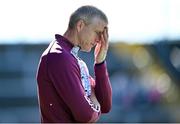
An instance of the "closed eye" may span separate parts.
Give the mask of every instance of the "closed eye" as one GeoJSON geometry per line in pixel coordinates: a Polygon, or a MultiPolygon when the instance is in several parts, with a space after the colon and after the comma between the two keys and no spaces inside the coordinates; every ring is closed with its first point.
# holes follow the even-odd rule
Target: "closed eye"
{"type": "Polygon", "coordinates": [[[101,32],[96,32],[97,35],[100,36],[101,32]]]}

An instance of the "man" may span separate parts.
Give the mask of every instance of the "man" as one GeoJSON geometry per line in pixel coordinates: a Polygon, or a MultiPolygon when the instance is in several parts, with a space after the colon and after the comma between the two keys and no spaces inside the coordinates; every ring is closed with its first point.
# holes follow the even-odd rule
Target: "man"
{"type": "Polygon", "coordinates": [[[41,122],[96,122],[99,118],[102,113],[106,113],[110,111],[112,103],[112,91],[109,79],[105,60],[108,49],[108,27],[107,29],[108,21],[106,15],[100,10],[95,7],[91,6],[83,6],[79,8],[71,15],[68,28],[63,36],[56,34],[55,37],[55,41],[51,42],[48,48],[44,52],[41,57],[37,74],[38,90],[39,102],[41,113],[41,122]],[[94,66],[95,76],[95,81],[89,74],[88,69],[84,61],[78,57],[78,50],[89,52],[93,46],[95,47],[94,58],[95,62],[94,66]]]}

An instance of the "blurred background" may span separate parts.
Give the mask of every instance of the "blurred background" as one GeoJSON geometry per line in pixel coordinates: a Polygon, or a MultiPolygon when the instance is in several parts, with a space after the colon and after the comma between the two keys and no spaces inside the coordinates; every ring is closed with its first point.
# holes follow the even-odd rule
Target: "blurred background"
{"type": "MultiPolygon", "coordinates": [[[[78,0],[74,1],[70,0],[63,1],[59,0],[26,0],[0,0],[0,88],[0,123],[7,122],[11,123],[16,122],[40,122],[40,117],[38,104],[37,91],[36,73],[40,57],[42,53],[53,39],[55,33],[63,34],[67,27],[70,14],[80,6],[89,4],[98,7],[106,13],[109,19],[109,25],[110,45],[107,60],[107,64],[113,92],[113,104],[112,109],[109,114],[102,115],[98,122],[163,122],[180,122],[180,7],[180,0],[174,0],[113,0],[109,1],[97,0],[78,0]]],[[[93,51],[89,53],[80,53],[81,58],[87,63],[91,75],[94,75],[93,70],[93,51]]]]}

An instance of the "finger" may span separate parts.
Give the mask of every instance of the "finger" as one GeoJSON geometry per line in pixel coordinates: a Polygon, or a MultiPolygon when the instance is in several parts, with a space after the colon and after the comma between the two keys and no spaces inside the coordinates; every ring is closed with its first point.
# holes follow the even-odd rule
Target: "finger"
{"type": "Polygon", "coordinates": [[[108,27],[106,28],[106,32],[107,40],[109,38],[108,27]]]}
{"type": "Polygon", "coordinates": [[[105,33],[104,31],[101,35],[101,42],[104,43],[105,43],[105,33]]]}
{"type": "Polygon", "coordinates": [[[99,39],[97,43],[101,43],[101,33],[98,34],[98,39],[99,39]]]}
{"type": "Polygon", "coordinates": [[[105,42],[106,41],[108,40],[108,30],[106,26],[103,32],[105,42]]]}
{"type": "Polygon", "coordinates": [[[95,48],[95,53],[96,55],[99,51],[101,46],[102,45],[98,43],[95,48]]]}
{"type": "Polygon", "coordinates": [[[103,38],[104,42],[106,42],[108,38],[106,28],[103,32],[103,38]]]}

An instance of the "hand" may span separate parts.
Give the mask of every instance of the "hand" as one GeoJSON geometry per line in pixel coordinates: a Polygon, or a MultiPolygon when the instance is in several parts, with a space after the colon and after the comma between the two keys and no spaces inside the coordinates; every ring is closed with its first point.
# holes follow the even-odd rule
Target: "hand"
{"type": "Polygon", "coordinates": [[[103,62],[106,58],[107,53],[109,44],[108,39],[108,28],[106,27],[105,26],[104,30],[100,35],[100,40],[97,44],[95,48],[94,57],[95,55],[95,64],[97,64],[103,62]]]}

